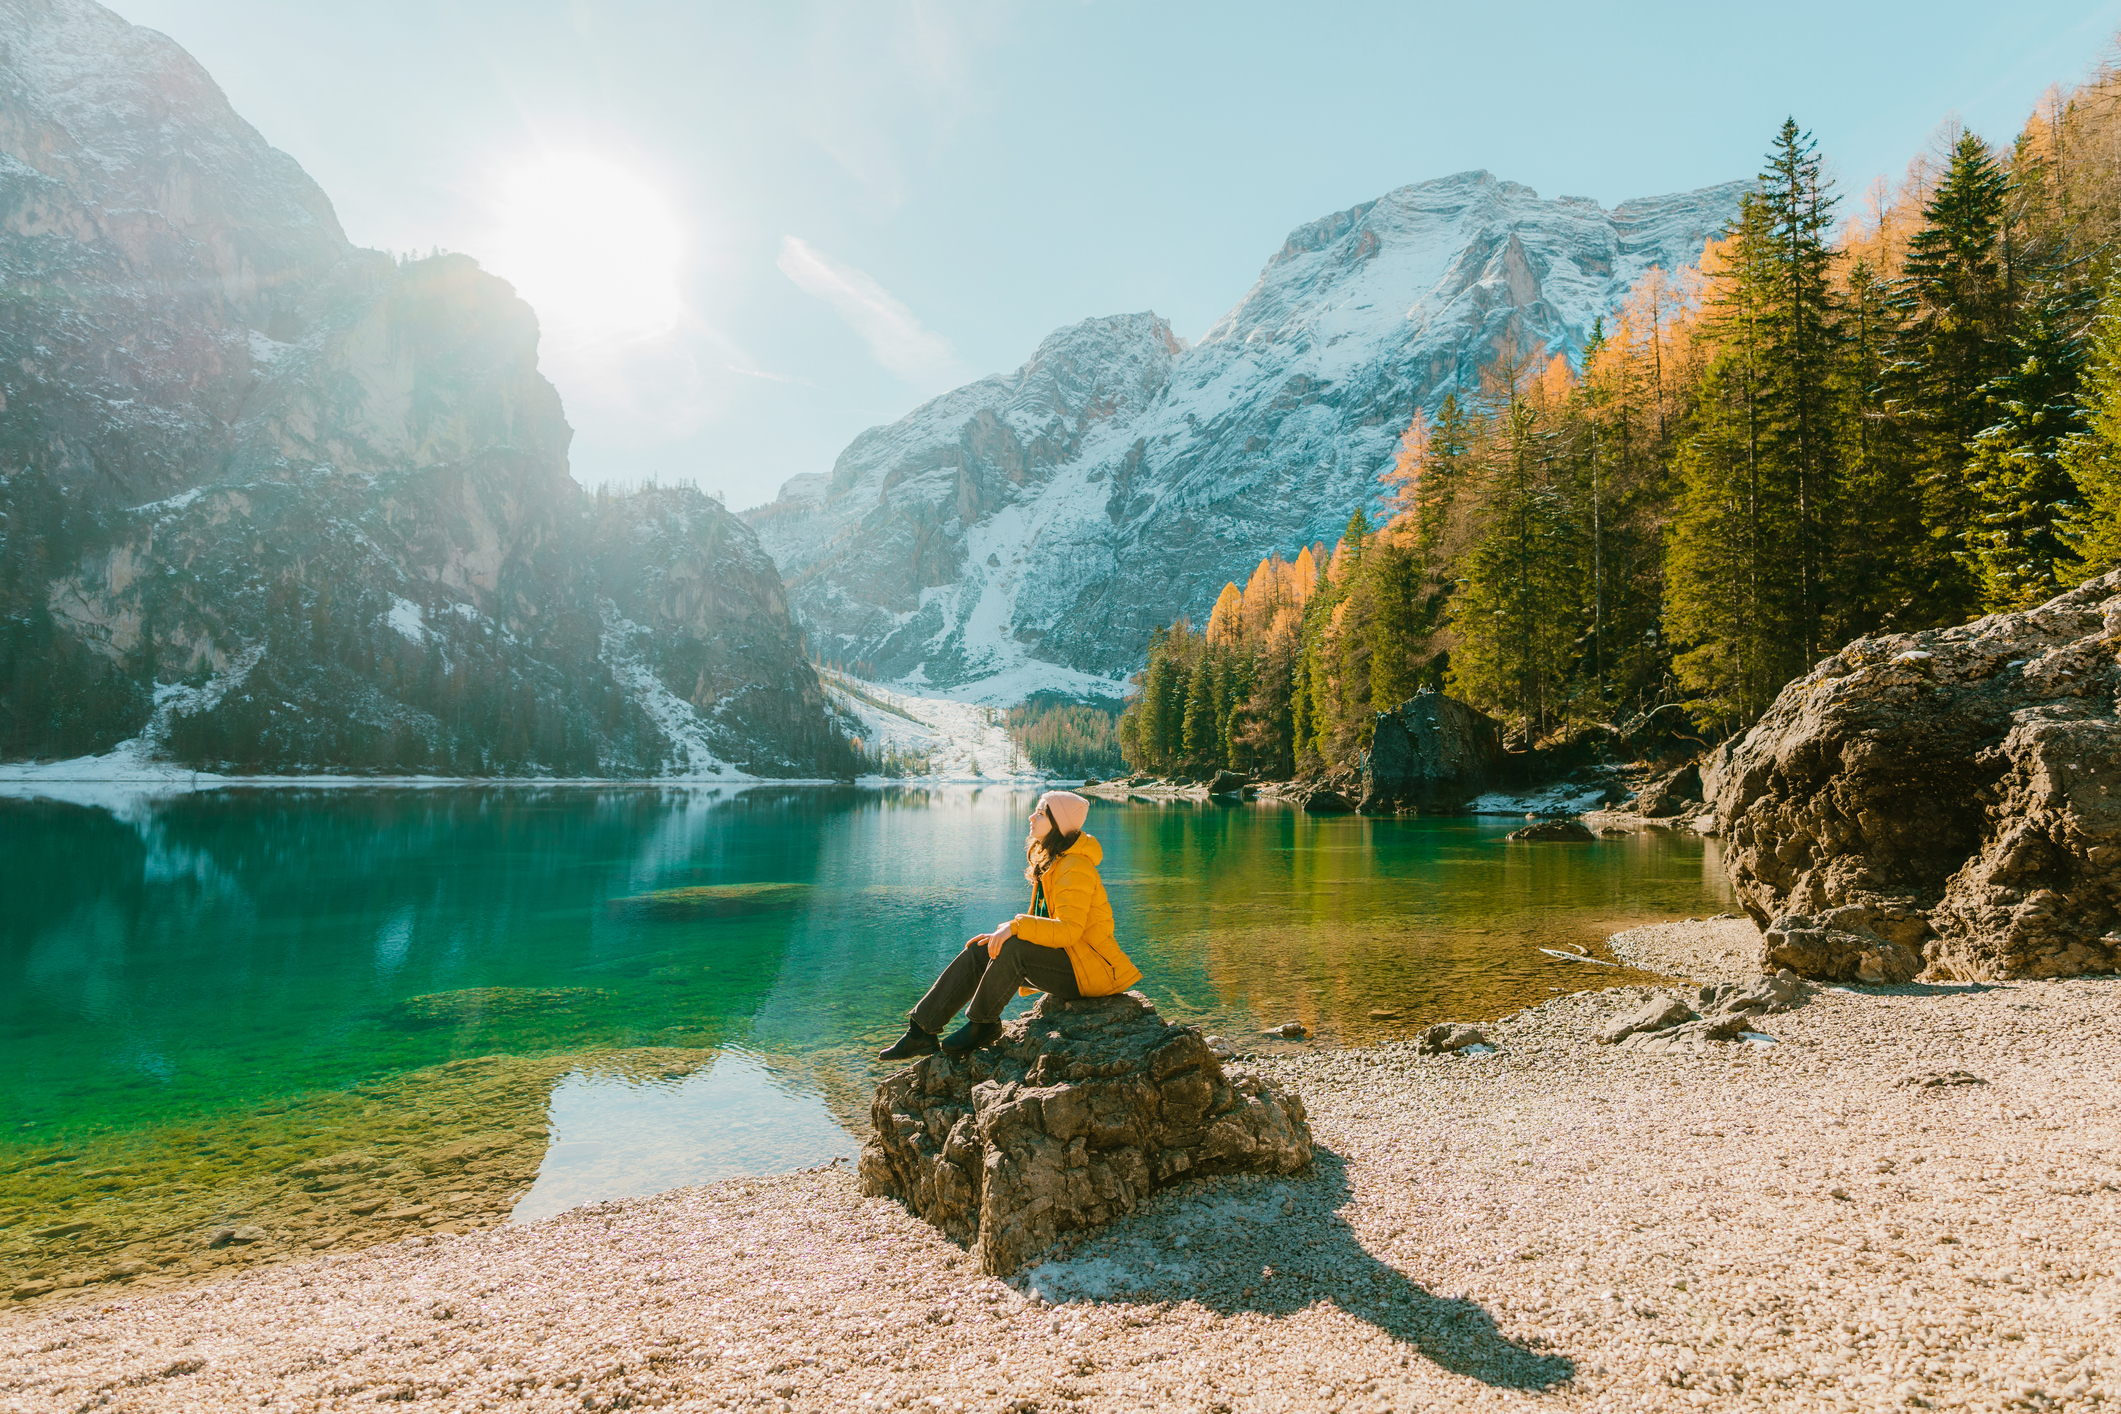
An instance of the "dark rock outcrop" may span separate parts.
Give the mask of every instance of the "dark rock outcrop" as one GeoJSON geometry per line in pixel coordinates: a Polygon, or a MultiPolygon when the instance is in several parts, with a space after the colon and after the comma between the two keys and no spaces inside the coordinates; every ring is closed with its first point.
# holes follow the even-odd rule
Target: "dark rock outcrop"
{"type": "Polygon", "coordinates": [[[1650,820],[1681,816],[1699,810],[1703,804],[1702,782],[1698,764],[1690,763],[1677,769],[1652,778],[1646,782],[1630,804],[1633,812],[1650,820]]]}
{"type": "Polygon", "coordinates": [[[977,1248],[983,1271],[1012,1273],[1065,1232],[1105,1223],[1126,1214],[1154,1191],[1190,1177],[1233,1172],[1295,1172],[1310,1164],[1312,1142],[1301,1100],[1245,1074],[1228,1072],[1195,1028],[1165,1024],[1136,994],[1063,1002],[1044,996],[1029,1016],[1009,1024],[998,1046],[957,1059],[933,1055],[890,1077],[878,1089],[872,1112],[875,1131],[860,1155],[860,1179],[865,1195],[896,1197],[955,1240],[977,1248]]]}
{"type": "MultiPolygon", "coordinates": [[[[2121,684],[2121,572],[2098,578],[2031,611],[1988,616],[1958,628],[1858,640],[1786,688],[1751,732],[1712,755],[1703,778],[1725,841],[1722,858],[1744,906],[1761,926],[1793,914],[1813,921],[1854,904],[1867,907],[1863,929],[1913,951],[1935,974],[1962,978],[2063,976],[2121,967],[2121,684]]],[[[1837,971],[1862,949],[1800,940],[1837,971]]],[[[1880,976],[1892,969],[1889,955],[1878,954],[1880,976]]]]}
{"type": "Polygon", "coordinates": [[[1339,791],[1329,787],[1320,787],[1302,796],[1302,805],[1306,812],[1317,814],[1351,814],[1356,808],[1355,804],[1339,791]]]}
{"type": "Polygon", "coordinates": [[[1459,700],[1426,689],[1392,710],[1376,713],[1371,746],[1361,762],[1363,811],[1409,808],[1424,812],[1445,813],[1461,810],[1488,786],[1501,752],[1501,724],[1459,700]]]}
{"type": "Polygon", "coordinates": [[[1582,842],[1598,838],[1590,828],[1578,820],[1563,819],[1539,821],[1512,832],[1505,837],[1509,840],[1530,842],[1545,841],[1582,842]]]}

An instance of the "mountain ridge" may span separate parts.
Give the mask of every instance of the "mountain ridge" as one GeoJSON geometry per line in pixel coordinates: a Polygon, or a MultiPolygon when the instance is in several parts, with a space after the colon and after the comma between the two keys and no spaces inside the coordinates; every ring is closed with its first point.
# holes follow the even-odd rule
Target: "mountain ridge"
{"type": "Polygon", "coordinates": [[[869,676],[1001,702],[1036,688],[1112,694],[1141,660],[1150,632],[1182,612],[1203,616],[1218,590],[1266,554],[1334,535],[1352,510],[1379,503],[1378,480],[1415,409],[1476,387],[1479,369],[1507,335],[1574,358],[1592,326],[1652,265],[1677,270],[1734,214],[1746,182],[1630,200],[1609,210],[1586,198],[1542,199],[1530,188],[1476,169],[1406,186],[1299,226],[1286,237],[1242,299],[1191,346],[1152,313],[1091,319],[1052,332],[1023,366],[932,398],[896,422],[858,435],[823,479],[793,478],[775,501],[746,512],[790,586],[792,604],[821,657],[864,664],[869,676]],[[1136,403],[1105,408],[1062,387],[1034,420],[1010,393],[1045,363],[1084,364],[1104,357],[1149,370],[1136,403]],[[1119,320],[1135,320],[1132,346],[1108,348],[1119,320]],[[1149,352],[1138,331],[1159,330],[1162,356],[1149,352]]]}

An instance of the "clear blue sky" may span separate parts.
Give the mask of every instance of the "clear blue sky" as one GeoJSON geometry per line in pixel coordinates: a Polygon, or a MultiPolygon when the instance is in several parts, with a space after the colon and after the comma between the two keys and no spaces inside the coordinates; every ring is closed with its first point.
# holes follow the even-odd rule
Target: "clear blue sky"
{"type": "Polygon", "coordinates": [[[1092,315],[1153,308],[1193,339],[1238,300],[1291,227],[1411,182],[1479,166],[1548,194],[1617,201],[1750,175],[1785,114],[1814,131],[1853,208],[1874,176],[1896,176],[1950,114],[1993,140],[2008,140],[2048,84],[2081,79],[2121,27],[2121,0],[1730,5],[1096,3],[641,3],[634,0],[362,0],[132,0],[120,13],[169,34],[205,63],[245,116],[323,184],[356,242],[401,251],[442,245],[546,290],[547,359],[576,429],[574,468],[584,482],[691,479],[739,507],[766,499],[787,475],[826,470],[851,436],[968,377],[1016,366],[1050,329],[1092,315]]]}

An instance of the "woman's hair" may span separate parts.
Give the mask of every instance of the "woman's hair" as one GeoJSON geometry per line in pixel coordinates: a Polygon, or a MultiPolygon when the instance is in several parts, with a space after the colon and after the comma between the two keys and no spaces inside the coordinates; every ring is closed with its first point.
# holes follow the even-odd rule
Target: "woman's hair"
{"type": "Polygon", "coordinates": [[[1080,838],[1080,831],[1065,835],[1052,825],[1049,818],[1048,828],[1042,836],[1027,834],[1026,849],[1027,866],[1025,872],[1026,881],[1035,883],[1054,861],[1080,838]]]}

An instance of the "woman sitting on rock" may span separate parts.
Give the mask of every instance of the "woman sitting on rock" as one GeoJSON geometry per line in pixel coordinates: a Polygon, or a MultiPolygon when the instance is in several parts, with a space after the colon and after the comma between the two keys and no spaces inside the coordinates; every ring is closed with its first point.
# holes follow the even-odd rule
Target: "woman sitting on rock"
{"type": "Polygon", "coordinates": [[[1043,794],[1030,816],[1025,877],[1033,886],[1030,910],[969,941],[910,1014],[906,1035],[879,1055],[883,1060],[905,1060],[942,1051],[960,1054],[990,1045],[1001,1035],[1001,1010],[1015,993],[1044,991],[1065,999],[1116,994],[1134,985],[1142,976],[1116,943],[1112,911],[1097,869],[1103,855],[1097,840],[1082,831],[1090,803],[1072,792],[1054,791],[1043,794]],[[938,1035],[962,1006],[967,1009],[967,1024],[938,1043],[938,1035]]]}

